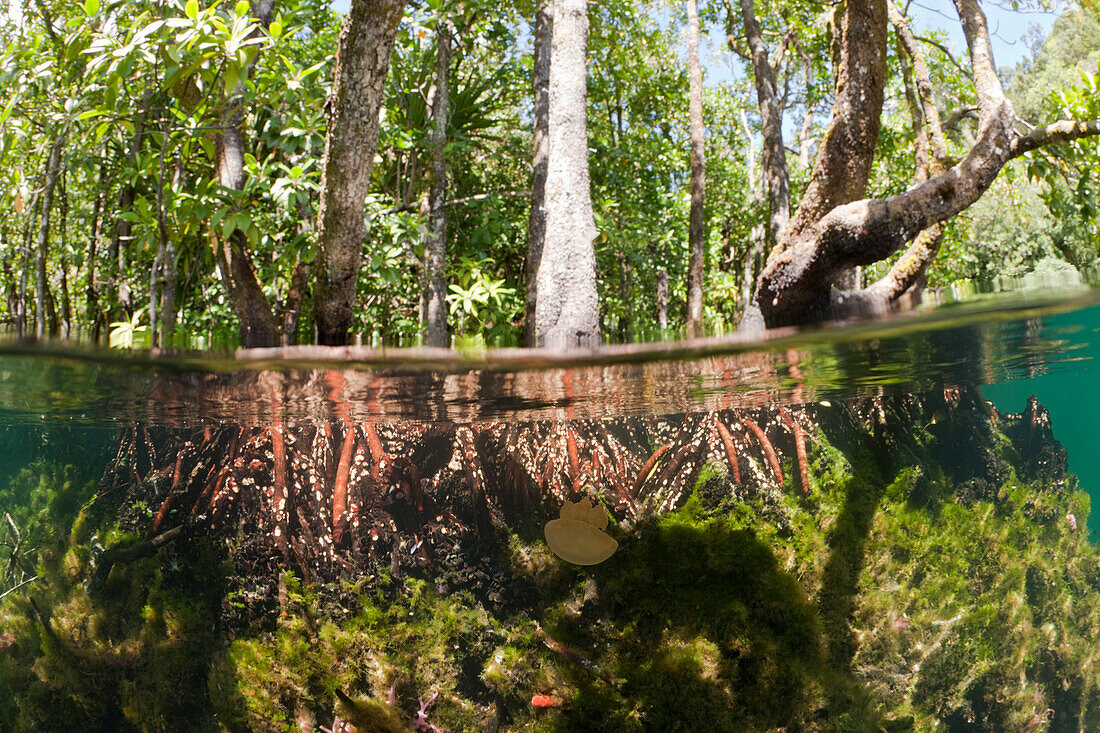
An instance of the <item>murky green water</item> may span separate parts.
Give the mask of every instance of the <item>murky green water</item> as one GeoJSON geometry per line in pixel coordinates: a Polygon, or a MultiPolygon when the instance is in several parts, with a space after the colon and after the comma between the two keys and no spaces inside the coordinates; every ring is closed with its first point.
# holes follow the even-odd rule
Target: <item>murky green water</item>
{"type": "Polygon", "coordinates": [[[335,358],[314,349],[219,355],[121,355],[58,347],[0,347],[0,690],[0,729],[344,730],[355,720],[365,730],[627,730],[1091,730],[1100,725],[1100,556],[1087,535],[1100,536],[1088,502],[1100,498],[1100,463],[1092,444],[1100,395],[1093,373],[1100,350],[1100,309],[1095,292],[1066,297],[997,299],[859,328],[818,330],[753,344],[732,338],[553,358],[531,352],[448,354],[350,349],[335,358]]]}

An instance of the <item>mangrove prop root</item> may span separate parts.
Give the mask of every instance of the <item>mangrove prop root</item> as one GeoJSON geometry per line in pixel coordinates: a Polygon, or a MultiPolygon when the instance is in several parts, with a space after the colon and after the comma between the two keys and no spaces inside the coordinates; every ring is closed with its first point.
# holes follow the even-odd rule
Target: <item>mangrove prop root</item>
{"type": "Polygon", "coordinates": [[[731,435],[729,431],[721,419],[715,419],[716,427],[723,444],[733,477],[736,483],[741,484],[741,479],[736,448],[731,435]]]}
{"type": "Polygon", "coordinates": [[[764,432],[755,422],[746,419],[741,421],[743,425],[751,431],[757,439],[761,446],[778,484],[782,485],[783,479],[781,470],[777,455],[771,443],[764,432]]]}
{"type": "Polygon", "coordinates": [[[570,474],[569,478],[574,483],[574,493],[576,490],[576,484],[581,477],[575,433],[570,425],[566,425],[567,448],[569,460],[570,474]]]}
{"type": "MultiPolygon", "coordinates": [[[[334,541],[338,542],[343,534],[345,518],[344,516],[347,502],[347,490],[352,458],[354,454],[355,440],[355,427],[349,424],[346,428],[336,472],[333,489],[332,510],[333,523],[334,527],[333,536],[334,541]]],[[[368,424],[368,429],[374,436],[374,441],[379,442],[372,426],[368,424]]],[[[377,471],[377,460],[373,470],[377,471]]],[[[377,472],[375,476],[377,481],[377,472]]]]}
{"type": "MultiPolygon", "coordinates": [[[[102,491],[127,490],[134,508],[153,507],[157,519],[140,517],[148,543],[161,543],[178,533],[210,533],[226,541],[232,553],[245,552],[247,573],[260,573],[290,564],[320,581],[385,563],[401,574],[417,568],[461,566],[468,551],[461,547],[491,527],[514,526],[533,517],[553,519],[565,498],[584,490],[610,509],[621,522],[671,510],[682,501],[707,460],[729,461],[731,482],[782,480],[777,456],[761,427],[765,412],[752,415],[730,409],[719,414],[527,423],[487,422],[477,424],[328,421],[319,425],[276,423],[268,426],[206,425],[176,436],[157,429],[128,428],[120,437],[119,456],[101,481],[102,491]],[[758,441],[770,467],[763,477],[740,472],[740,455],[758,441]],[[158,441],[156,451],[145,452],[148,439],[158,441]],[[130,481],[135,464],[144,479],[130,481]],[[182,522],[187,529],[165,530],[182,522]]],[[[111,563],[128,556],[113,548],[100,565],[100,583],[106,582],[111,563]]],[[[807,416],[792,411],[786,423],[797,435],[807,416]]],[[[149,544],[125,552],[153,553],[157,545],[149,544]]],[[[799,454],[800,469],[809,484],[803,453],[799,454]]]]}
{"type": "Polygon", "coordinates": [[[281,426],[276,426],[271,430],[272,449],[274,465],[273,500],[275,515],[275,528],[274,533],[276,545],[280,550],[285,551],[287,547],[286,530],[287,506],[286,477],[286,453],[283,432],[281,426]]]}
{"type": "Polygon", "coordinates": [[[808,493],[810,489],[808,474],[808,466],[804,432],[800,423],[795,419],[791,415],[785,408],[781,408],[781,415],[793,434],[795,442],[797,463],[798,465],[801,483],[804,493],[808,493]]]}
{"type": "Polygon", "coordinates": [[[640,491],[654,466],[664,453],[672,447],[674,443],[666,443],[657,449],[644,464],[639,472],[633,488],[632,496],[637,497],[640,491]]]}

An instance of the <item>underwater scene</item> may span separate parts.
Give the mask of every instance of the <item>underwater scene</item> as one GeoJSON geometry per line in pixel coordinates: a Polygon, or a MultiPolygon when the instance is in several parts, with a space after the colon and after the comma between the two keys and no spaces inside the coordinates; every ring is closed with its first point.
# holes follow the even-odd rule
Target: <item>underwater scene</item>
{"type": "Polygon", "coordinates": [[[254,350],[225,355],[155,352],[131,356],[54,346],[3,345],[0,359],[0,730],[451,731],[1100,731],[1100,533],[1089,503],[1100,491],[1097,433],[1100,306],[1090,292],[1046,301],[1005,299],[864,326],[791,333],[759,344],[723,339],[604,349],[584,358],[519,351],[462,354],[356,348],[254,350]]]}

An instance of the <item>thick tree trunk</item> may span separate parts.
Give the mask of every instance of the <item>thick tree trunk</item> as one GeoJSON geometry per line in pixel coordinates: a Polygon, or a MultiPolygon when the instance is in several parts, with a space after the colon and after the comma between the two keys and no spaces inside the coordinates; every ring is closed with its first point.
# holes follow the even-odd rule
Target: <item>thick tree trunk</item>
{"type": "Polygon", "coordinates": [[[371,169],[378,144],[378,117],[397,28],[404,9],[404,0],[353,0],[340,32],[336,56],[335,78],[330,100],[325,154],[323,164],[317,252],[314,268],[316,283],[314,307],[318,343],[341,346],[346,343],[356,297],[358,274],[366,232],[363,207],[369,189],[371,169]]]}
{"type": "Polygon", "coordinates": [[[524,345],[531,347],[536,346],[535,316],[537,299],[537,279],[545,237],[546,227],[545,192],[548,163],[549,139],[549,93],[551,50],[553,27],[553,13],[549,0],[540,0],[536,13],[534,33],[534,65],[532,75],[532,83],[534,99],[533,124],[532,183],[527,246],[524,335],[524,345]]]}
{"type": "Polygon", "coordinates": [[[878,136],[886,80],[887,0],[850,0],[841,6],[843,10],[838,25],[838,66],[836,70],[836,89],[832,121],[822,141],[809,184],[790,226],[790,239],[795,238],[837,206],[863,198],[869,178],[878,136]]]}
{"type": "Polygon", "coordinates": [[[686,324],[688,337],[702,336],[703,324],[704,234],[705,169],[704,133],[702,99],[703,88],[702,71],[699,61],[699,22],[696,0],[686,0],[688,23],[689,102],[691,188],[691,199],[689,217],[689,258],[687,292],[687,315],[686,324]]]}
{"type": "MultiPolygon", "coordinates": [[[[761,276],[755,299],[760,319],[746,318],[747,327],[790,325],[833,314],[834,305],[828,301],[831,282],[846,268],[874,263],[895,253],[920,234],[968,207],[987,190],[1007,160],[1042,144],[1100,134],[1100,121],[1056,123],[1021,138],[1014,137],[1015,114],[1003,91],[995,69],[984,15],[974,0],[954,0],[967,41],[978,102],[979,126],[975,145],[955,166],[887,199],[842,201],[863,191],[873,152],[879,111],[872,103],[881,104],[886,41],[878,30],[887,15],[884,0],[873,0],[859,5],[849,2],[845,14],[838,91],[834,118],[815,165],[813,180],[783,243],[782,251],[773,255],[761,276]]],[[[934,246],[929,241],[917,246],[934,246]]]]}
{"type": "Polygon", "coordinates": [[[435,91],[431,104],[431,115],[434,125],[430,135],[430,145],[432,157],[431,180],[428,202],[428,225],[424,240],[424,284],[421,301],[421,318],[424,346],[448,347],[445,267],[446,263],[446,214],[444,205],[447,188],[447,162],[445,152],[450,113],[449,78],[451,58],[451,34],[446,20],[440,18],[437,34],[437,61],[435,91]]]}
{"type": "MultiPolygon", "coordinates": [[[[935,103],[930,72],[922,51],[903,16],[892,3],[889,7],[889,17],[898,40],[899,50],[898,56],[906,86],[906,97],[914,127],[915,165],[914,183],[919,183],[934,175],[942,174],[946,168],[946,145],[938,109],[935,103]]],[[[936,222],[917,236],[887,274],[861,292],[851,295],[849,305],[864,313],[880,312],[907,293],[919,293],[925,282],[927,269],[937,254],[944,234],[944,222],[936,222]]]]}
{"type": "Polygon", "coordinates": [[[36,261],[36,337],[41,340],[46,336],[48,288],[47,270],[49,243],[49,234],[53,194],[60,170],[61,162],[61,155],[66,136],[62,133],[51,144],[46,165],[44,189],[41,201],[41,211],[39,224],[36,261]]]}
{"type": "Polygon", "coordinates": [[[770,252],[781,237],[788,223],[790,204],[789,179],[782,129],[782,113],[775,72],[770,63],[760,27],[755,16],[753,0],[740,0],[740,4],[745,37],[750,50],[763,136],[762,159],[764,179],[766,186],[769,211],[769,220],[766,234],[765,251],[770,252]]]}
{"type": "Polygon", "coordinates": [[[586,0],[554,0],[553,35],[549,98],[549,157],[546,186],[546,234],[537,280],[536,327],[538,345],[552,348],[595,347],[600,343],[600,330],[594,240],[596,233],[591,203],[587,151],[586,107],[586,55],[588,24],[586,0]]]}

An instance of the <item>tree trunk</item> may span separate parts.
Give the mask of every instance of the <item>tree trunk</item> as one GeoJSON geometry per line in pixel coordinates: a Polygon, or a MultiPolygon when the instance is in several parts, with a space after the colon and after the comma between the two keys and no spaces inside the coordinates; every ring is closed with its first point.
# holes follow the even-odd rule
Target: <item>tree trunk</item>
{"type": "Polygon", "coordinates": [[[691,172],[691,198],[689,218],[689,257],[687,292],[687,337],[702,336],[703,324],[704,235],[705,167],[702,97],[703,90],[702,71],[699,61],[699,22],[696,0],[686,0],[688,23],[689,105],[689,115],[691,150],[690,160],[691,172]]]}
{"type": "Polygon", "coordinates": [[[41,210],[38,235],[38,245],[36,259],[36,337],[40,340],[46,337],[47,319],[48,282],[46,273],[47,269],[49,242],[49,233],[53,193],[60,172],[61,154],[65,139],[64,133],[60,133],[51,145],[47,161],[43,194],[41,200],[41,210]]]}
{"type": "Polygon", "coordinates": [[[165,255],[165,240],[162,236],[159,240],[157,250],[149,275],[149,301],[147,310],[150,321],[149,329],[150,337],[150,347],[155,348],[160,345],[159,339],[160,335],[159,324],[159,300],[158,291],[160,278],[159,273],[162,261],[165,255]]]}
{"type": "Polygon", "coordinates": [[[162,270],[162,288],[160,302],[161,344],[165,346],[172,346],[177,323],[178,297],[178,282],[177,253],[175,245],[170,239],[166,239],[164,253],[161,264],[162,270]]]}
{"type": "Polygon", "coordinates": [[[765,255],[779,242],[788,221],[790,204],[789,182],[782,128],[782,111],[779,98],[775,72],[770,63],[760,27],[755,16],[752,0],[740,0],[741,11],[745,36],[750,51],[762,128],[763,143],[762,160],[764,179],[766,184],[769,212],[769,222],[766,232],[765,255]]]}
{"type": "Polygon", "coordinates": [[[633,313],[630,306],[634,301],[633,296],[633,274],[631,261],[626,252],[620,251],[619,255],[620,265],[620,295],[622,302],[626,305],[620,325],[620,338],[623,343],[632,343],[634,339],[634,322],[633,313]]]}
{"type": "Polygon", "coordinates": [[[318,343],[342,346],[346,343],[356,297],[358,274],[366,232],[363,207],[369,189],[371,169],[378,144],[378,117],[397,28],[404,9],[404,0],[353,0],[341,29],[336,55],[335,77],[330,100],[321,189],[317,251],[314,267],[316,282],[314,308],[318,343]]]}
{"type": "Polygon", "coordinates": [[[308,287],[309,264],[299,258],[293,271],[291,281],[284,304],[282,318],[283,322],[282,333],[282,346],[296,345],[303,300],[308,287]]]}
{"type": "MultiPolygon", "coordinates": [[[[274,346],[279,342],[278,328],[271,308],[256,276],[244,231],[236,227],[231,233],[220,239],[212,232],[216,245],[216,260],[230,305],[239,322],[241,344],[244,348],[274,346]]],[[[219,183],[227,189],[240,190],[244,183],[244,144],[239,111],[234,110],[224,117],[216,142],[217,167],[219,183]]]]}
{"type": "MultiPolygon", "coordinates": [[[[23,234],[23,245],[22,249],[23,261],[20,273],[18,292],[18,310],[16,318],[16,326],[17,334],[20,339],[25,338],[27,330],[28,300],[28,274],[31,268],[32,219],[25,224],[23,234]]],[[[28,211],[33,211],[33,205],[28,207],[28,211]]]]}
{"type": "Polygon", "coordinates": [[[861,198],[866,190],[878,137],[886,78],[887,0],[850,0],[841,6],[843,10],[838,25],[838,60],[833,119],[823,138],[809,184],[791,224],[791,238],[797,237],[835,207],[861,198]]]}
{"type": "Polygon", "coordinates": [[[107,193],[107,168],[105,164],[101,164],[100,168],[98,192],[94,204],[92,220],[92,227],[87,258],[86,283],[85,289],[86,305],[85,314],[92,327],[91,340],[93,344],[98,344],[103,318],[99,308],[99,285],[97,281],[96,261],[99,239],[101,235],[104,212],[104,204],[107,193]]]}
{"type": "Polygon", "coordinates": [[[434,123],[429,142],[432,156],[431,182],[428,201],[428,225],[424,240],[424,285],[421,301],[421,318],[424,346],[448,347],[445,267],[446,261],[446,214],[444,205],[447,188],[447,162],[445,152],[450,112],[449,79],[451,56],[451,36],[448,21],[440,17],[437,35],[437,61],[435,90],[430,113],[434,123]]]}
{"type": "MultiPolygon", "coordinates": [[[[933,97],[933,88],[929,69],[923,53],[903,16],[891,3],[889,7],[889,19],[894,28],[899,47],[898,57],[906,84],[906,97],[914,127],[915,163],[914,183],[919,183],[934,175],[942,174],[946,168],[946,143],[938,110],[933,97]]],[[[849,306],[869,314],[883,310],[906,293],[919,293],[925,282],[927,269],[937,254],[944,234],[944,222],[936,222],[918,235],[885,276],[852,297],[849,306]]]]}
{"type": "MultiPolygon", "coordinates": [[[[161,258],[162,278],[162,289],[160,305],[160,317],[162,333],[162,345],[172,346],[177,322],[178,298],[178,277],[177,254],[175,243],[169,235],[167,216],[163,201],[163,181],[158,192],[158,230],[163,249],[161,258]]],[[[179,192],[184,184],[186,165],[181,159],[177,158],[172,179],[172,190],[179,192]]]]}
{"type": "Polygon", "coordinates": [[[546,236],[537,278],[536,328],[538,345],[551,348],[594,347],[600,343],[600,330],[594,240],[596,233],[591,203],[587,151],[586,107],[586,54],[588,22],[586,0],[554,0],[553,33],[549,96],[549,156],[546,185],[546,236]]]}
{"type": "Polygon", "coordinates": [[[747,317],[743,323],[749,327],[790,325],[833,314],[835,305],[829,301],[830,285],[845,268],[874,263],[895,253],[920,234],[968,207],[987,190],[1007,160],[1042,145],[1100,134],[1100,121],[1058,122],[1019,138],[1014,135],[1015,114],[1002,88],[994,65],[985,18],[975,0],[955,0],[969,50],[979,111],[978,135],[974,146],[958,164],[897,195],[877,200],[854,200],[864,192],[873,156],[885,77],[885,34],[886,8],[884,0],[868,0],[862,3],[849,2],[845,7],[841,40],[841,60],[834,117],[819,153],[810,185],[779,252],[772,256],[760,279],[755,298],[759,318],[747,317]]]}
{"type": "Polygon", "coordinates": [[[60,267],[61,302],[62,308],[60,316],[61,322],[61,337],[67,341],[71,336],[72,314],[72,307],[68,274],[68,258],[67,254],[68,246],[67,236],[68,226],[69,203],[66,176],[62,175],[61,182],[59,207],[60,251],[59,261],[60,267]]]}
{"type": "Polygon", "coordinates": [[[532,84],[534,97],[533,120],[532,188],[531,193],[527,247],[524,334],[524,345],[531,347],[536,346],[536,327],[537,279],[545,237],[546,225],[545,192],[548,163],[549,139],[549,92],[551,49],[553,30],[553,15],[549,0],[540,0],[536,13],[534,33],[534,62],[532,84]]]}
{"type": "Polygon", "coordinates": [[[812,68],[809,55],[804,48],[800,47],[806,81],[807,96],[806,101],[806,111],[799,134],[798,171],[808,170],[810,163],[810,155],[813,139],[812,135],[814,116],[814,108],[811,96],[812,68]]]}
{"type": "MultiPolygon", "coordinates": [[[[237,228],[216,245],[216,261],[232,308],[239,322],[241,344],[246,348],[277,346],[280,341],[277,321],[255,273],[245,232],[237,228]]],[[[220,185],[228,189],[239,190],[244,186],[244,153],[243,116],[237,90],[227,101],[216,140],[216,166],[220,185]]],[[[275,0],[254,0],[251,9],[262,25],[269,25],[275,0]]]]}
{"type": "Polygon", "coordinates": [[[659,328],[662,332],[668,329],[668,280],[667,271],[663,267],[658,270],[656,288],[657,314],[657,320],[659,328]]]}
{"type": "MultiPolygon", "coordinates": [[[[751,303],[757,277],[763,266],[768,227],[761,222],[751,229],[749,245],[744,255],[740,291],[740,301],[744,309],[751,303]]],[[[763,176],[758,183],[756,176],[755,141],[744,110],[740,111],[740,119],[746,136],[748,188],[754,208],[764,199],[763,185],[763,176]]]]}
{"type": "MultiPolygon", "coordinates": [[[[119,200],[109,254],[113,271],[107,282],[107,301],[109,310],[106,320],[128,320],[132,306],[128,276],[129,249],[132,239],[132,223],[122,216],[132,211],[136,193],[135,189],[131,182],[123,182],[119,200]]],[[[137,162],[146,133],[145,120],[152,97],[147,94],[142,99],[133,123],[134,132],[130,139],[128,155],[131,166],[137,167],[137,162]]]]}

